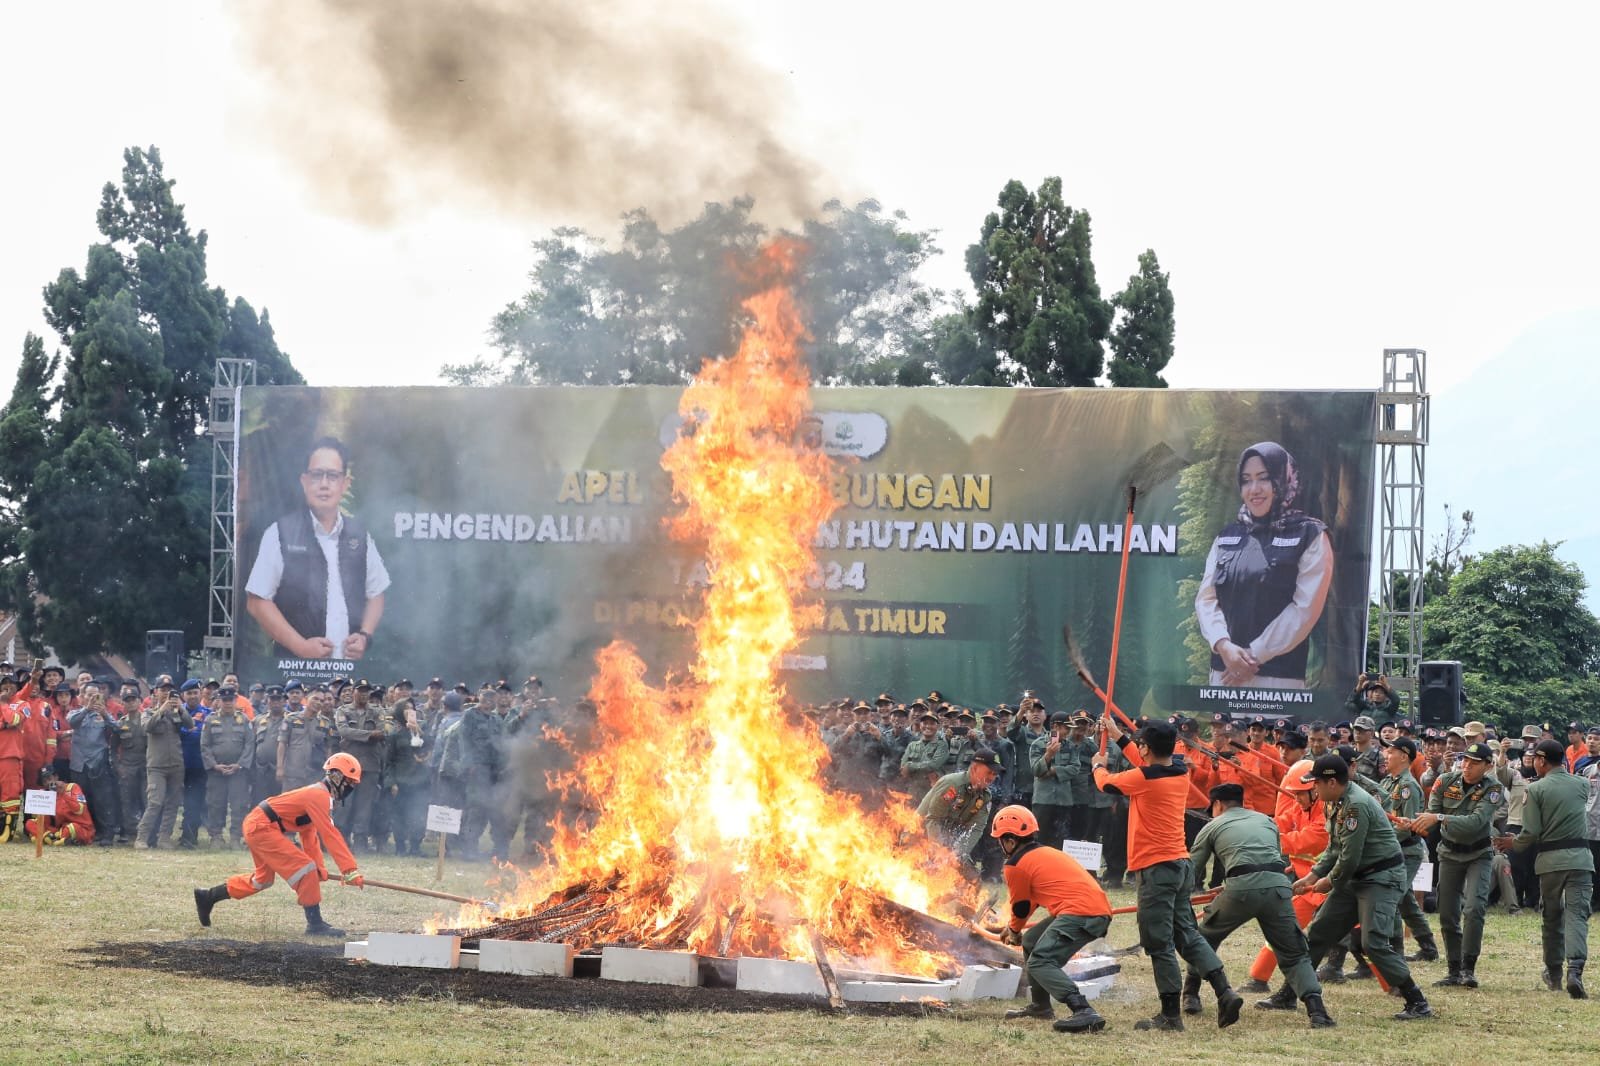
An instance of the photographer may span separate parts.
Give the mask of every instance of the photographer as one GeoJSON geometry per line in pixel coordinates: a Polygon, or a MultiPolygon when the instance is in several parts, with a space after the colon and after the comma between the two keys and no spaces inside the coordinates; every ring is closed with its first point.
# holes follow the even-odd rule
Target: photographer
{"type": "Polygon", "coordinates": [[[120,821],[116,778],[111,763],[111,747],[115,734],[115,724],[106,708],[105,696],[98,684],[91,682],[82,689],[83,706],[69,713],[67,721],[75,736],[70,765],[74,781],[82,786],[92,818],[96,842],[103,847],[111,846],[120,821]]]}
{"type": "Polygon", "coordinates": [[[852,708],[852,721],[829,746],[834,766],[834,778],[838,787],[864,797],[875,795],[880,787],[878,775],[885,749],[882,731],[872,722],[873,708],[861,701],[852,708]]]}
{"type": "Polygon", "coordinates": [[[150,709],[143,712],[141,724],[147,740],[145,773],[146,779],[145,809],[136,829],[135,849],[152,849],[169,839],[175,824],[183,792],[184,762],[180,730],[194,727],[193,717],[174,691],[170,680],[162,679],[153,688],[150,709]]]}

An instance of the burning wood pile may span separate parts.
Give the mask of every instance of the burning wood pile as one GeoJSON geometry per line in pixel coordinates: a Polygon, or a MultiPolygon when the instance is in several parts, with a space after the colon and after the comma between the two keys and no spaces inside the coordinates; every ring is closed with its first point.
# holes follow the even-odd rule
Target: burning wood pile
{"type": "MultiPolygon", "coordinates": [[[[693,908],[647,941],[611,940],[616,931],[609,923],[624,907],[613,899],[620,877],[600,885],[578,884],[556,893],[532,910],[514,917],[490,916],[486,923],[436,929],[436,934],[460,937],[465,947],[485,939],[569,944],[580,951],[615,945],[663,950],[695,950],[688,932],[704,916],[704,908],[693,908]]],[[[969,930],[878,897],[870,901],[875,927],[890,931],[898,943],[910,945],[930,959],[947,959],[936,967],[935,977],[955,976],[966,963],[1002,965],[1019,963],[1020,955],[969,930]]],[[[749,911],[738,905],[714,922],[711,954],[725,959],[736,952],[736,944],[772,946],[783,942],[798,923],[761,910],[749,911]]],[[[862,964],[871,961],[843,952],[848,961],[862,964]]],[[[813,942],[813,950],[827,947],[813,942]]]]}
{"type": "Polygon", "coordinates": [[[812,416],[808,372],[798,347],[805,334],[790,290],[802,248],[777,240],[750,267],[767,287],[743,304],[748,321],[737,353],[706,363],[679,403],[686,428],[661,457],[680,510],[667,522],[669,537],[702,561],[708,575],[687,672],[658,686],[646,682],[646,665],[631,645],[618,639],[600,652],[589,697],[597,709],[594,743],[575,753],[575,768],[551,784],[581,802],[582,815],[556,821],[547,863],[531,871],[495,909],[468,907],[448,923],[461,937],[683,948],[705,956],[815,960],[824,949],[872,969],[918,975],[948,974],[966,960],[1015,961],[1014,955],[953,924],[975,892],[948,850],[928,842],[908,804],[874,804],[823,787],[827,752],[816,732],[775,722],[787,702],[776,669],[823,604],[800,600],[817,563],[812,548],[818,527],[836,507],[828,487],[834,464],[805,432],[812,416]]]}

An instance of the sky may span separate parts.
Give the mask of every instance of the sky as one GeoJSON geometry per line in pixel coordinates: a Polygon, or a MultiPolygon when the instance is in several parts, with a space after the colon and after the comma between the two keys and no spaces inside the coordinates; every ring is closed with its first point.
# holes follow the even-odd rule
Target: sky
{"type": "MultiPolygon", "coordinates": [[[[1515,451],[1555,432],[1574,455],[1600,444],[1592,418],[1551,425],[1538,417],[1555,383],[1588,372],[1600,345],[1600,210],[1595,206],[1598,7],[1584,4],[1228,4],[1005,3],[937,6],[819,0],[800,6],[702,0],[673,7],[675,24],[632,23],[641,5],[545,0],[539,18],[597,11],[602,48],[548,61],[591,86],[610,84],[678,28],[714,43],[724,77],[714,92],[816,171],[811,189],[848,200],[870,196],[942,236],[927,280],[949,290],[967,285],[961,259],[1006,180],[1062,176],[1069,203],[1092,214],[1095,261],[1104,292],[1120,289],[1144,248],[1156,250],[1177,298],[1177,354],[1166,375],[1176,388],[1367,388],[1377,386],[1384,346],[1426,347],[1438,429],[1429,467],[1449,486],[1503,497],[1474,502],[1483,547],[1548,526],[1551,539],[1594,537],[1599,506],[1570,507],[1531,523],[1514,474],[1487,483],[1470,465],[1487,440],[1515,451]],[[1463,411],[1479,396],[1529,417],[1464,427],[1442,413],[1459,394],[1463,411]]],[[[401,210],[377,221],[339,203],[327,170],[342,148],[325,133],[332,102],[285,91],[282,71],[303,55],[308,79],[339,64],[317,50],[316,0],[275,4],[126,0],[101,3],[0,5],[0,90],[11,162],[0,174],[9,215],[0,267],[0,382],[10,383],[25,331],[42,331],[39,290],[65,266],[83,266],[101,185],[117,176],[125,146],[157,144],[192,226],[210,232],[210,281],[270,312],[280,344],[313,385],[435,384],[440,366],[485,354],[489,318],[524,290],[532,242],[555,225],[579,223],[600,231],[635,202],[608,203],[592,157],[512,206],[467,180],[418,182],[401,210]],[[599,189],[574,209],[571,190],[599,189]],[[259,57],[277,48],[278,75],[259,57]]],[[[397,182],[454,153],[411,142],[391,160],[397,182]]],[[[706,201],[732,197],[714,168],[674,183],[706,201]]],[[[589,103],[589,99],[513,100],[528,115],[589,103]]],[[[634,193],[671,166],[645,153],[634,193]]],[[[597,142],[628,119],[615,107],[595,120],[597,142]]],[[[516,5],[517,0],[475,0],[439,11],[516,5]]]]}

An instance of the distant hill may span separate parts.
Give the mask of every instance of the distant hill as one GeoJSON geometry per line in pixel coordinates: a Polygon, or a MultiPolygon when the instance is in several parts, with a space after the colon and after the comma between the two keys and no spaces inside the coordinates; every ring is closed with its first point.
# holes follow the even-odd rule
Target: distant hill
{"type": "Polygon", "coordinates": [[[1443,528],[1443,504],[1474,511],[1476,526],[1472,549],[1487,550],[1508,544],[1533,544],[1543,540],[1563,542],[1558,555],[1581,566],[1589,580],[1588,603],[1600,612],[1600,307],[1551,317],[1536,325],[1465,380],[1434,394],[1425,490],[1429,546],[1443,528]]]}

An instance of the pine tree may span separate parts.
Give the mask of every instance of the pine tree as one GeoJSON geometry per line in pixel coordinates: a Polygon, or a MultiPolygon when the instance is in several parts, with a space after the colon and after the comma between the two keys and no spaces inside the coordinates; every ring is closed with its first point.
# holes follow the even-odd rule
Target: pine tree
{"type": "Polygon", "coordinates": [[[1045,178],[1036,194],[1017,181],[1009,181],[999,196],[1000,211],[986,216],[978,243],[968,247],[967,266],[978,296],[973,319],[986,346],[1009,361],[998,365],[1009,380],[994,383],[1036,386],[1093,386],[1103,370],[1105,343],[1113,317],[1112,305],[1101,296],[1091,255],[1090,216],[1065,204],[1060,177],[1045,178]]]}
{"type": "Polygon", "coordinates": [[[1161,271],[1154,250],[1147,250],[1139,256],[1139,271],[1131,277],[1126,288],[1114,297],[1113,304],[1121,313],[1110,336],[1111,358],[1108,375],[1112,387],[1166,388],[1167,384],[1160,374],[1173,357],[1175,332],[1174,299],[1169,284],[1169,276],[1161,271]]]}
{"type": "Polygon", "coordinates": [[[263,384],[295,384],[303,381],[274,341],[269,319],[206,281],[206,233],[191,233],[156,149],[127,149],[121,182],[105,185],[96,219],[104,241],[90,246],[82,275],[68,267],[45,290],[45,317],[67,348],[58,391],[50,390],[58,368],[37,337],[28,338],[16,388],[0,422],[0,435],[13,435],[27,447],[8,450],[0,475],[9,499],[20,502],[5,550],[0,596],[21,618],[25,635],[70,659],[102,651],[131,652],[141,647],[147,628],[181,628],[196,646],[206,625],[209,539],[209,449],[203,435],[216,362],[220,357],[254,357],[263,384]],[[48,403],[59,392],[59,414],[51,420],[48,403]]]}

